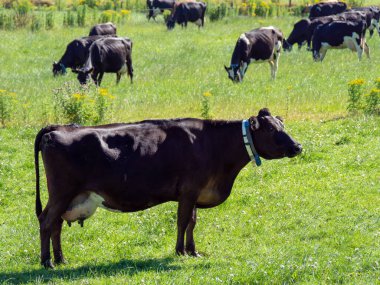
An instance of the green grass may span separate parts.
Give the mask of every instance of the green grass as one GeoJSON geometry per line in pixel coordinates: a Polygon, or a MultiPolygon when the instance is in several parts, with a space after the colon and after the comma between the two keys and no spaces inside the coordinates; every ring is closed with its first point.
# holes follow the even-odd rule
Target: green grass
{"type": "MultiPolygon", "coordinates": [[[[133,60],[136,77],[132,86],[126,78],[116,87],[114,75],[106,74],[102,85],[117,99],[107,115],[106,122],[190,116],[200,117],[202,94],[207,91],[212,93],[210,104],[214,118],[246,118],[265,106],[285,118],[286,128],[305,148],[298,158],[264,162],[260,169],[248,164],[237,178],[230,198],[219,207],[199,211],[199,219],[195,232],[195,241],[203,258],[177,257],[174,252],[176,233],[176,203],[167,203],[139,213],[117,214],[100,210],[80,228],[78,224],[63,227],[63,250],[69,263],[48,272],[39,265],[39,228],[34,212],[35,187],[34,182],[33,145],[35,135],[40,127],[48,123],[54,123],[53,90],[68,81],[76,82],[75,76],[70,73],[66,77],[52,78],[51,61],[59,59],[70,40],[87,33],[87,29],[60,29],[32,34],[26,31],[2,32],[0,67],[0,89],[16,92],[18,102],[8,127],[0,130],[0,283],[99,284],[307,284],[380,284],[380,178],[379,174],[380,142],[379,117],[347,115],[347,82],[362,77],[369,88],[374,80],[379,77],[380,48],[378,35],[368,41],[372,51],[372,59],[358,62],[356,55],[345,50],[328,51],[324,63],[314,63],[310,53],[303,50],[281,55],[278,78],[271,82],[269,64],[251,65],[242,84],[231,84],[222,65],[228,64],[236,41],[241,33],[257,26],[274,24],[288,35],[296,18],[269,19],[235,18],[216,23],[207,22],[205,29],[200,31],[191,24],[186,31],[178,27],[168,33],[162,23],[147,23],[143,16],[136,15],[127,25],[119,27],[119,34],[131,37],[134,42],[133,60]]],[[[47,202],[46,183],[42,182],[43,205],[47,202]]]]}

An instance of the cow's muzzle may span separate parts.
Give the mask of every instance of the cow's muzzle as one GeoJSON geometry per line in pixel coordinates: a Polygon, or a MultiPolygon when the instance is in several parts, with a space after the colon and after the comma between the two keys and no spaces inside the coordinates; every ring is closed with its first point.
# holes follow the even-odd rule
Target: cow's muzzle
{"type": "Polygon", "coordinates": [[[286,154],[286,156],[290,158],[294,157],[298,155],[302,152],[302,145],[298,143],[294,144],[290,149],[289,148],[286,154]]]}

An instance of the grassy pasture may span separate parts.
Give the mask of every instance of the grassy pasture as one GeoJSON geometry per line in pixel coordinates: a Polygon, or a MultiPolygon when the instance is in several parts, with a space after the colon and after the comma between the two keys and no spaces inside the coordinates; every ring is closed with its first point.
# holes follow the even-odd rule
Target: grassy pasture
{"type": "MultiPolygon", "coordinates": [[[[66,44],[75,37],[87,34],[88,29],[58,29],[36,33],[25,31],[1,32],[0,52],[0,89],[15,92],[18,100],[9,127],[0,130],[0,283],[11,284],[32,283],[67,284],[289,284],[380,284],[380,187],[379,172],[380,144],[379,117],[347,116],[347,82],[358,77],[372,83],[379,76],[380,40],[376,34],[369,42],[372,59],[358,62],[356,55],[346,50],[328,51],[323,63],[313,63],[311,54],[303,50],[281,55],[278,78],[271,82],[268,63],[251,65],[242,84],[231,84],[222,65],[228,65],[236,40],[242,32],[258,26],[276,25],[288,36],[296,18],[266,19],[236,18],[214,23],[207,22],[205,29],[199,31],[191,24],[186,31],[178,27],[168,33],[162,23],[147,23],[143,15],[134,15],[129,23],[119,28],[119,34],[129,36],[134,42],[133,57],[136,78],[132,86],[125,77],[117,87],[114,75],[105,74],[102,85],[116,98],[104,122],[133,121],[148,118],[199,117],[203,92],[211,92],[211,111],[214,118],[247,118],[266,105],[276,115],[283,115],[289,132],[304,146],[304,153],[298,158],[264,162],[261,168],[245,167],[236,181],[230,198],[219,207],[199,211],[199,219],[195,232],[195,239],[202,258],[178,257],[174,254],[176,231],[176,203],[167,203],[142,212],[126,214],[115,214],[100,210],[80,228],[78,224],[63,227],[63,249],[69,263],[47,272],[39,264],[39,239],[38,222],[34,213],[34,183],[33,142],[37,130],[47,123],[63,122],[62,118],[55,120],[52,91],[68,81],[76,81],[74,74],[58,78],[52,77],[51,64],[63,54],[66,44]]],[[[45,182],[42,186],[43,204],[47,201],[45,182]]]]}

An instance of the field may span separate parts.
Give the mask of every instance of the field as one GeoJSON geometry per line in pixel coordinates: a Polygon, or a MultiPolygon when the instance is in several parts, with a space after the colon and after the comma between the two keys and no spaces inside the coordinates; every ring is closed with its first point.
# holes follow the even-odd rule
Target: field
{"type": "MultiPolygon", "coordinates": [[[[194,238],[202,258],[175,256],[176,220],[176,203],[168,203],[137,213],[117,214],[100,210],[81,227],[77,223],[70,228],[65,224],[63,230],[63,250],[69,263],[48,272],[39,265],[39,226],[34,212],[35,186],[33,155],[34,138],[39,128],[52,123],[66,123],[65,118],[54,109],[54,91],[68,84],[80,91],[74,74],[53,78],[51,70],[52,61],[58,61],[71,39],[88,34],[88,28],[60,29],[33,33],[25,30],[1,31],[0,52],[0,89],[13,96],[11,114],[0,134],[0,283],[9,284],[33,283],[64,284],[363,284],[380,284],[380,177],[379,173],[380,143],[380,117],[348,112],[348,81],[363,78],[365,90],[370,90],[380,76],[380,39],[376,33],[368,42],[371,49],[371,61],[366,58],[359,62],[356,54],[343,50],[329,50],[323,63],[314,63],[311,54],[304,49],[281,54],[277,80],[271,81],[268,63],[250,65],[243,83],[231,84],[222,65],[228,65],[236,41],[240,34],[255,27],[273,25],[281,28],[285,35],[289,34],[297,18],[230,18],[217,22],[206,22],[206,27],[200,31],[192,24],[185,30],[177,26],[172,32],[167,32],[162,20],[148,23],[144,15],[133,14],[128,23],[118,27],[118,35],[130,37],[134,43],[132,56],[135,75],[133,84],[125,77],[116,85],[116,75],[104,75],[102,86],[112,98],[103,122],[128,122],[151,118],[201,117],[203,100],[208,100],[209,114],[216,119],[245,119],[267,106],[273,114],[284,116],[287,131],[303,145],[303,154],[295,158],[276,161],[264,161],[261,167],[246,166],[237,178],[230,198],[219,207],[200,211],[194,238]]],[[[47,201],[45,180],[42,186],[43,204],[47,201]]]]}

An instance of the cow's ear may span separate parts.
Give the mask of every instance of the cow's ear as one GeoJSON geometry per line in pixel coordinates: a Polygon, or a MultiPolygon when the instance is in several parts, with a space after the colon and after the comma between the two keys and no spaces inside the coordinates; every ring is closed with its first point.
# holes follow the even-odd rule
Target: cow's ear
{"type": "Polygon", "coordinates": [[[226,70],[228,73],[229,69],[228,67],[224,65],[225,70],[226,70]]]}
{"type": "Polygon", "coordinates": [[[282,122],[284,122],[283,118],[280,116],[276,116],[276,118],[282,122]]]}
{"type": "Polygon", "coordinates": [[[271,114],[268,108],[264,108],[260,110],[258,114],[258,118],[259,117],[271,116],[271,114]]]}
{"type": "Polygon", "coordinates": [[[250,127],[252,131],[258,130],[260,126],[260,124],[258,118],[254,116],[252,116],[249,120],[250,127]]]}

